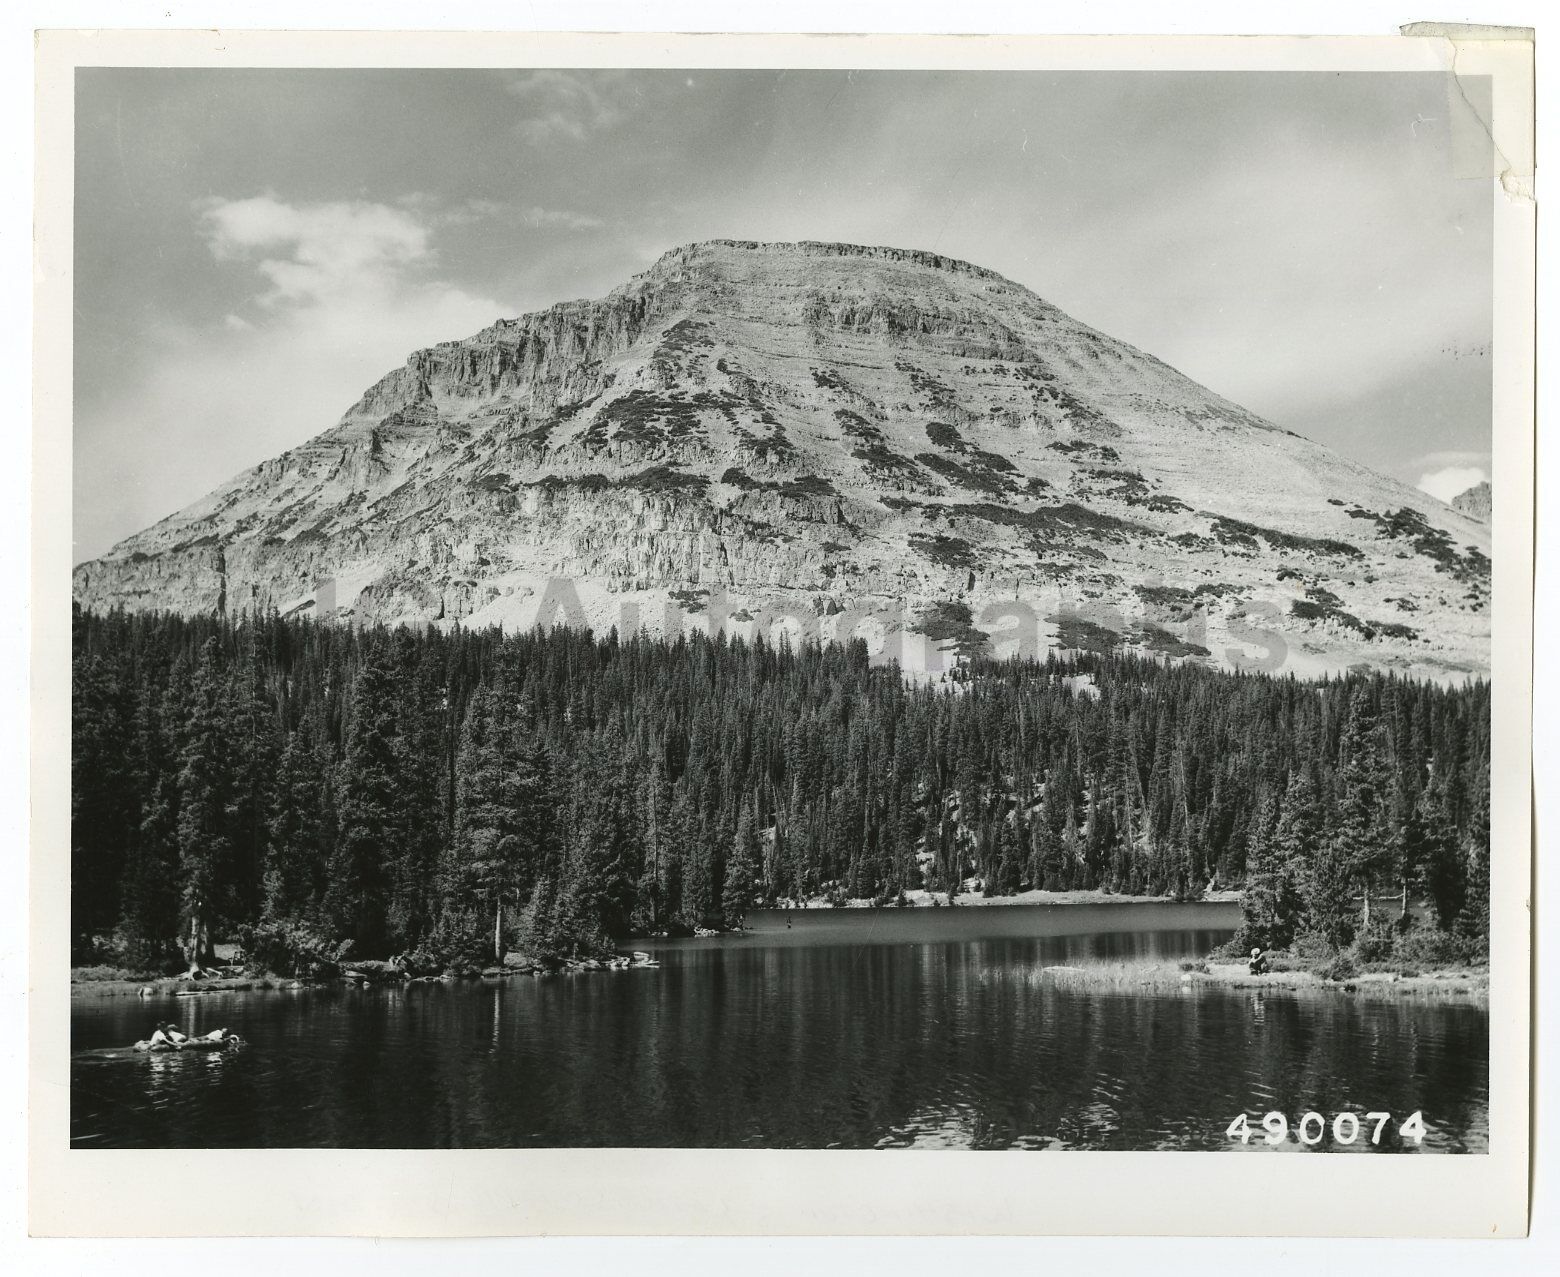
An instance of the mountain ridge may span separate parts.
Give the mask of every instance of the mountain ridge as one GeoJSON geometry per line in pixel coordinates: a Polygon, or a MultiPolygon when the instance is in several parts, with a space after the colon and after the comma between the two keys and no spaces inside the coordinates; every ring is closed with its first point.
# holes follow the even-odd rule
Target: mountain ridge
{"type": "Polygon", "coordinates": [[[74,594],[81,605],[197,611],[255,606],[384,620],[532,624],[549,596],[548,582],[566,578],[585,622],[679,627],[671,606],[711,623],[707,599],[720,594],[734,618],[808,609],[825,618],[875,612],[877,631],[980,642],[979,613],[1016,599],[1035,614],[1034,650],[1087,640],[1236,665],[1264,658],[1276,636],[1285,667],[1310,675],[1364,664],[1445,679],[1488,669],[1488,528],[1437,501],[1265,421],[1145,353],[1089,327],[995,271],[921,250],[833,244],[712,240],[675,248],[601,299],[563,302],[418,351],[374,384],[332,426],[76,569],[74,594]]]}

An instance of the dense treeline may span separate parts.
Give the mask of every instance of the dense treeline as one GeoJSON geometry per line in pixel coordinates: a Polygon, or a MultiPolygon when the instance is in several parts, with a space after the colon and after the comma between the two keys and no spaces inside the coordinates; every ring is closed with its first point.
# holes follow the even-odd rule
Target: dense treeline
{"type": "Polygon", "coordinates": [[[1197,896],[1210,887],[1246,886],[1247,939],[1276,947],[1307,930],[1340,947],[1357,939],[1363,888],[1426,895],[1441,926],[1479,945],[1488,938],[1489,688],[1482,682],[1452,690],[1373,674],[1317,684],[1100,654],[1022,663],[975,662],[950,682],[916,685],[869,661],[862,645],[782,649],[759,642],[598,638],[570,629],[525,634],[347,627],[267,616],[238,619],[76,614],[74,633],[72,796],[73,925],[76,955],[145,964],[206,960],[214,940],[236,938],[277,965],[350,950],[357,957],[418,953],[433,963],[478,963],[516,943],[545,958],[593,952],[626,935],[735,921],[756,902],[822,897],[894,900],[911,889],[947,890],[973,878],[990,895],[1036,887],[1197,896]]]}

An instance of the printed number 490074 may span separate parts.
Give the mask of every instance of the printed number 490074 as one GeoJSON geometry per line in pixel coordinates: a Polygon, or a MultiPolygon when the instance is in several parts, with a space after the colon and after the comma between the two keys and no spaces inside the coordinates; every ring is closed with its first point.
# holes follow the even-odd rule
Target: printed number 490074
{"type": "MultiPolygon", "coordinates": [[[[1339,1112],[1330,1122],[1333,1142],[1350,1146],[1365,1137],[1372,1144],[1379,1144],[1383,1130],[1393,1120],[1388,1112],[1372,1111],[1361,1116],[1350,1112],[1339,1112]]],[[[1281,1144],[1289,1137],[1291,1130],[1288,1118],[1282,1112],[1270,1111],[1261,1118],[1260,1130],[1252,1127],[1243,1112],[1227,1126],[1226,1136],[1246,1144],[1260,1134],[1264,1143],[1274,1146],[1281,1144]]],[[[1328,1128],[1328,1120],[1320,1113],[1308,1110],[1293,1129],[1300,1143],[1311,1147],[1320,1143],[1328,1128]]],[[[1422,1112],[1417,1110],[1398,1126],[1399,1137],[1416,1145],[1422,1144],[1425,1133],[1422,1112]]]]}

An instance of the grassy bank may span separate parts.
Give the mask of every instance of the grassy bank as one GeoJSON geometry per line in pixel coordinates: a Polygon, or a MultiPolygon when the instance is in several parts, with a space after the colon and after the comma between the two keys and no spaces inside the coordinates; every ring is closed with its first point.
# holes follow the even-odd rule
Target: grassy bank
{"type": "Polygon", "coordinates": [[[1368,971],[1344,980],[1328,980],[1316,968],[1297,966],[1252,976],[1244,962],[1139,960],[1043,968],[1043,979],[1076,989],[1126,992],[1169,992],[1213,986],[1312,993],[1330,993],[1361,998],[1404,998],[1457,999],[1487,1005],[1489,982],[1487,966],[1451,966],[1409,974],[1393,971],[1368,971]]]}

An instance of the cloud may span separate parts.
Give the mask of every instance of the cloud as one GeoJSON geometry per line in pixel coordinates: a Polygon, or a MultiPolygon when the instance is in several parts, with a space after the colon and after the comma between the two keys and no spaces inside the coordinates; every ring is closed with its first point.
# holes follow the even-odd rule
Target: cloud
{"type": "Polygon", "coordinates": [[[561,138],[582,142],[589,134],[616,126],[628,117],[629,104],[625,80],[619,72],[584,72],[544,69],[522,73],[508,84],[508,91],[519,100],[525,113],[515,126],[520,137],[533,144],[541,144],[561,138]]]}
{"type": "Polygon", "coordinates": [[[553,209],[537,205],[523,206],[514,203],[484,198],[473,198],[447,205],[436,197],[419,193],[397,200],[398,206],[426,218],[430,224],[440,227],[464,227],[485,221],[524,226],[533,229],[558,229],[576,231],[600,229],[607,224],[600,216],[568,209],[553,209]]]}
{"type": "Polygon", "coordinates": [[[244,259],[260,254],[256,269],[273,287],[258,299],[263,304],[318,303],[334,296],[353,293],[396,276],[405,267],[430,260],[429,229],[409,210],[369,202],[333,202],[293,205],[268,196],[236,200],[210,199],[198,206],[210,249],[218,260],[244,259]]]}
{"type": "Polygon", "coordinates": [[[571,230],[585,230],[601,228],[604,224],[602,219],[592,215],[579,213],[567,210],[552,210],[534,206],[519,213],[520,220],[526,225],[535,228],[559,228],[571,230]]]}
{"type": "Polygon", "coordinates": [[[80,437],[95,444],[77,452],[77,492],[94,494],[92,508],[78,520],[78,558],[101,553],[109,544],[193,501],[240,471],[327,430],[364,390],[417,349],[473,333],[515,309],[494,298],[470,292],[435,276],[435,220],[400,207],[368,203],[292,203],[267,197],[203,202],[197,215],[213,259],[249,268],[250,298],[209,325],[153,323],[144,334],[151,346],[140,380],[78,405],[80,437]]]}
{"type": "Polygon", "coordinates": [[[1429,471],[1421,475],[1417,485],[1421,490],[1449,504],[1454,498],[1470,488],[1489,480],[1489,474],[1484,468],[1476,466],[1447,466],[1440,469],[1429,471]]]}
{"type": "Polygon", "coordinates": [[[207,200],[199,208],[211,255],[220,262],[250,262],[258,278],[249,316],[231,312],[222,322],[229,335],[227,347],[214,336],[201,356],[211,357],[217,348],[241,349],[252,360],[260,350],[294,359],[300,369],[336,357],[354,365],[369,358],[399,362],[412,348],[467,334],[508,312],[498,300],[473,294],[432,274],[438,260],[432,244],[438,214],[370,202],[293,204],[268,196],[237,200],[207,200]]]}
{"type": "Polygon", "coordinates": [[[1490,457],[1489,450],[1444,450],[1425,453],[1418,458],[1417,464],[1424,467],[1471,466],[1487,467],[1490,457]]]}

